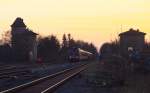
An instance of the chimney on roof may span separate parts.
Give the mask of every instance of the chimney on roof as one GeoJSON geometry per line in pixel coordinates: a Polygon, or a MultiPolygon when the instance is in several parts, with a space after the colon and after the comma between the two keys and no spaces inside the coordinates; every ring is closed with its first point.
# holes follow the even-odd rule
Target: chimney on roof
{"type": "Polygon", "coordinates": [[[134,31],[134,29],[132,28],[130,28],[129,31],[134,31]]]}

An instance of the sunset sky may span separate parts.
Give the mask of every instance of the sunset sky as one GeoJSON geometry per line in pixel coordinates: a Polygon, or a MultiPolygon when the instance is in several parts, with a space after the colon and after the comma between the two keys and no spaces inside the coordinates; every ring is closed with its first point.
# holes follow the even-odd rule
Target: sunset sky
{"type": "Polygon", "coordinates": [[[79,39],[94,43],[98,48],[102,43],[113,40],[117,38],[117,34],[121,32],[121,27],[123,32],[124,31],[125,31],[132,27],[136,29],[138,28],[142,31],[148,33],[146,37],[147,40],[150,40],[150,0],[0,0],[0,31],[1,33],[7,30],[10,30],[10,25],[12,24],[16,17],[22,17],[27,26],[35,32],[45,36],[46,35],[54,34],[55,35],[60,39],[62,38],[62,34],[67,33],[71,33],[74,38],[75,39],[79,39]]]}

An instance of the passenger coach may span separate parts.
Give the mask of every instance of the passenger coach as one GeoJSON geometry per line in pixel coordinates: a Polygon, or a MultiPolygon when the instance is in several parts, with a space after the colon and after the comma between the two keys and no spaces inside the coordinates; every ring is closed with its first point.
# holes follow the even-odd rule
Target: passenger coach
{"type": "Polygon", "coordinates": [[[74,48],[69,49],[69,61],[72,62],[76,62],[80,61],[89,60],[93,58],[93,54],[90,52],[83,50],[84,49],[74,47],[74,48]]]}

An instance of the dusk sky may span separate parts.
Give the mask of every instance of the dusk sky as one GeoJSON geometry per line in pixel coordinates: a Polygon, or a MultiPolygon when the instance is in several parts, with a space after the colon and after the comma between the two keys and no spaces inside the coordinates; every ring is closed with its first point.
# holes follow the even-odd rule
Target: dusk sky
{"type": "Polygon", "coordinates": [[[55,35],[61,40],[63,34],[66,33],[71,33],[73,37],[77,40],[78,39],[90,42],[93,42],[98,48],[102,43],[113,40],[117,38],[117,34],[121,32],[122,27],[122,31],[126,31],[130,28],[140,29],[142,31],[148,33],[146,37],[147,40],[150,40],[150,0],[0,0],[0,31],[1,33],[7,30],[10,30],[10,25],[12,24],[16,17],[20,17],[24,19],[24,21],[29,28],[33,30],[33,31],[45,36],[48,35],[54,34],[55,35]]]}

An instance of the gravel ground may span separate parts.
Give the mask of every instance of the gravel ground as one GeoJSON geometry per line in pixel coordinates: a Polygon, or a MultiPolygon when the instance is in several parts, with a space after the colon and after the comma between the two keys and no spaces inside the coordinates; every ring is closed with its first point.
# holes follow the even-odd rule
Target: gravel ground
{"type": "Polygon", "coordinates": [[[135,74],[127,79],[125,83],[125,86],[122,87],[120,93],[150,93],[150,74],[148,73],[149,74],[144,74],[139,73],[135,74]]]}
{"type": "Polygon", "coordinates": [[[150,74],[136,73],[134,73],[125,80],[125,84],[121,86],[104,87],[96,86],[92,84],[87,83],[87,78],[91,78],[86,76],[90,74],[88,73],[95,73],[95,71],[100,70],[100,66],[98,65],[100,65],[97,61],[96,63],[92,65],[92,66],[87,69],[89,70],[84,71],[78,75],[71,79],[55,91],[55,93],[150,93],[150,74]]]}
{"type": "Polygon", "coordinates": [[[72,79],[60,88],[54,92],[57,93],[119,93],[117,89],[118,88],[105,88],[95,87],[87,84],[87,83],[83,78],[79,78],[77,75],[76,77],[72,79]]]}
{"type": "Polygon", "coordinates": [[[67,82],[62,86],[55,91],[55,93],[119,93],[118,90],[118,88],[112,87],[114,88],[102,87],[96,86],[92,84],[89,84],[87,81],[87,75],[90,73],[94,73],[98,68],[99,70],[99,63],[95,62],[94,64],[87,68],[88,69],[84,71],[67,82]]]}

